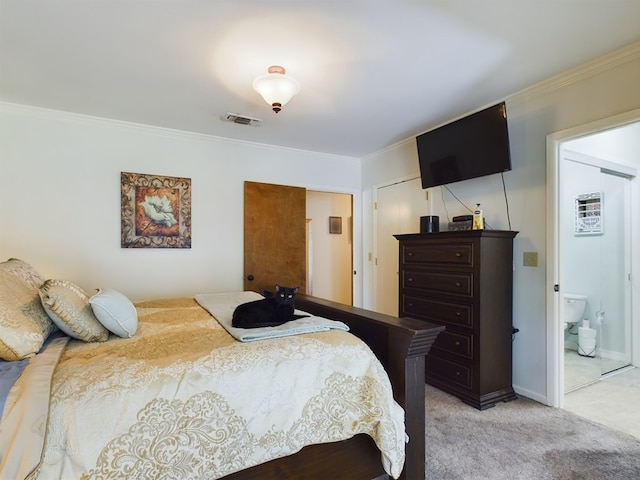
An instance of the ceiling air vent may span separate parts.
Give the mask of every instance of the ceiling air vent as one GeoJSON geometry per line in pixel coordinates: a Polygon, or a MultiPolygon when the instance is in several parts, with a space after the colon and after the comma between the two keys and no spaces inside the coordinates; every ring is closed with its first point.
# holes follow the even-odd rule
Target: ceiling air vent
{"type": "Polygon", "coordinates": [[[227,112],[227,113],[221,116],[221,119],[224,121],[244,125],[252,126],[256,127],[263,123],[261,119],[245,116],[234,113],[227,112]]]}

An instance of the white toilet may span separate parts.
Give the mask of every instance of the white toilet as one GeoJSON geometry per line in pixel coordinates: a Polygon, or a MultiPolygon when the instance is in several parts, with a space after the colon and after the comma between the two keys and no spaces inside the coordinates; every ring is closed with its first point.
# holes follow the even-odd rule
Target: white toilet
{"type": "Polygon", "coordinates": [[[562,320],[564,323],[564,329],[566,330],[572,327],[581,320],[586,307],[587,297],[583,295],[565,293],[564,296],[562,306],[562,320]]]}

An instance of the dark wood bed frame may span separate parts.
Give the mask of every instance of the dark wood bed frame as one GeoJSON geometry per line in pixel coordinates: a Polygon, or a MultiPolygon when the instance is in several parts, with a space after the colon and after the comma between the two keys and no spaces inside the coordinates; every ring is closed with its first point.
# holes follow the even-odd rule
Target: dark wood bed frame
{"type": "MultiPolygon", "coordinates": [[[[395,400],[405,409],[406,430],[410,440],[406,448],[406,460],[401,480],[423,480],[425,476],[425,356],[439,333],[444,327],[410,318],[397,318],[334,302],[299,294],[296,297],[296,307],[312,314],[341,321],[349,325],[351,332],[365,341],[380,360],[389,375],[393,387],[395,400]]],[[[308,446],[296,454],[282,458],[226,476],[223,480],[277,480],[290,479],[323,480],[331,479],[378,480],[388,478],[382,467],[380,453],[372,439],[366,435],[358,435],[346,441],[308,446]]]]}

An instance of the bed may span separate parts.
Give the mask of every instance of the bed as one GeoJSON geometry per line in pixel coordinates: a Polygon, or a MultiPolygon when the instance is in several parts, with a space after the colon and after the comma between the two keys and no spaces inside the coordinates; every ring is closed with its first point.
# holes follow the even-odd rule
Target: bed
{"type": "MultiPolygon", "coordinates": [[[[287,478],[323,479],[330,478],[379,479],[389,476],[413,480],[425,478],[424,412],[424,357],[441,328],[421,321],[391,317],[299,294],[295,307],[322,321],[327,320],[345,326],[241,343],[225,329],[223,317],[237,305],[253,298],[253,291],[207,295],[209,303],[197,298],[162,299],[138,303],[127,313],[138,322],[133,333],[122,326],[102,339],[99,331],[83,331],[93,342],[69,338],[69,332],[49,331],[38,353],[6,364],[27,363],[9,391],[0,418],[0,473],[20,472],[16,478],[171,478],[277,479],[287,478]]],[[[12,262],[4,279],[16,278],[33,292],[35,287],[48,316],[63,316],[71,312],[98,313],[91,297],[69,282],[53,282],[43,297],[46,283],[29,265],[12,262]]],[[[37,302],[22,292],[22,312],[37,310],[37,302]]],[[[7,316],[6,305],[20,296],[14,291],[3,295],[1,315],[7,316]]]]}

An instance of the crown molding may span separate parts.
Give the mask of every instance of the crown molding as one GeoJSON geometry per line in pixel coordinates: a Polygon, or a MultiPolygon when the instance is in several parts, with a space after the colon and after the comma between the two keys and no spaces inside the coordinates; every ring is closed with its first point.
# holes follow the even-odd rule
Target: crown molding
{"type": "Polygon", "coordinates": [[[0,112],[4,112],[19,115],[26,115],[31,117],[61,121],[67,121],[85,125],[105,126],[119,128],[127,131],[157,136],[165,138],[183,139],[191,141],[197,141],[223,143],[247,147],[282,151],[283,150],[303,153],[321,157],[345,159],[352,161],[359,161],[359,158],[280,146],[256,142],[247,141],[212,135],[192,132],[151,125],[93,116],[66,111],[10,102],[0,101],[0,112]]]}
{"type": "MultiPolygon", "coordinates": [[[[536,97],[541,96],[570,85],[608,70],[612,68],[632,61],[640,57],[640,40],[613,52],[552,77],[505,97],[505,101],[511,104],[523,103],[536,97]]],[[[407,143],[415,141],[415,135],[390,145],[376,152],[363,156],[364,160],[371,158],[402,147],[407,143]]],[[[479,108],[475,111],[485,108],[500,100],[496,101],[479,108]]],[[[472,113],[473,111],[458,117],[456,119],[472,113]]],[[[441,125],[431,127],[436,128],[441,125]]]]}
{"type": "Polygon", "coordinates": [[[506,97],[505,100],[511,103],[522,103],[532,98],[544,95],[591,77],[615,67],[632,61],[640,57],[640,41],[626,46],[620,49],[557,75],[549,78],[506,97]]]}
{"type": "MultiPolygon", "coordinates": [[[[232,144],[264,148],[290,150],[337,158],[346,158],[356,160],[359,158],[328,154],[321,152],[313,152],[285,147],[279,147],[267,144],[237,140],[218,136],[196,133],[149,125],[110,119],[22,104],[0,101],[0,111],[18,114],[26,114],[36,117],[71,121],[88,124],[116,126],[132,131],[165,137],[182,138],[193,140],[222,142],[232,144]]],[[[633,61],[640,57],[640,40],[608,54],[552,77],[505,97],[504,100],[513,104],[523,103],[533,98],[547,94],[603,72],[620,65],[633,61]]],[[[379,151],[362,156],[361,159],[367,159],[388,151],[397,149],[407,143],[414,141],[414,137],[410,137],[387,146],[379,151]]]]}

